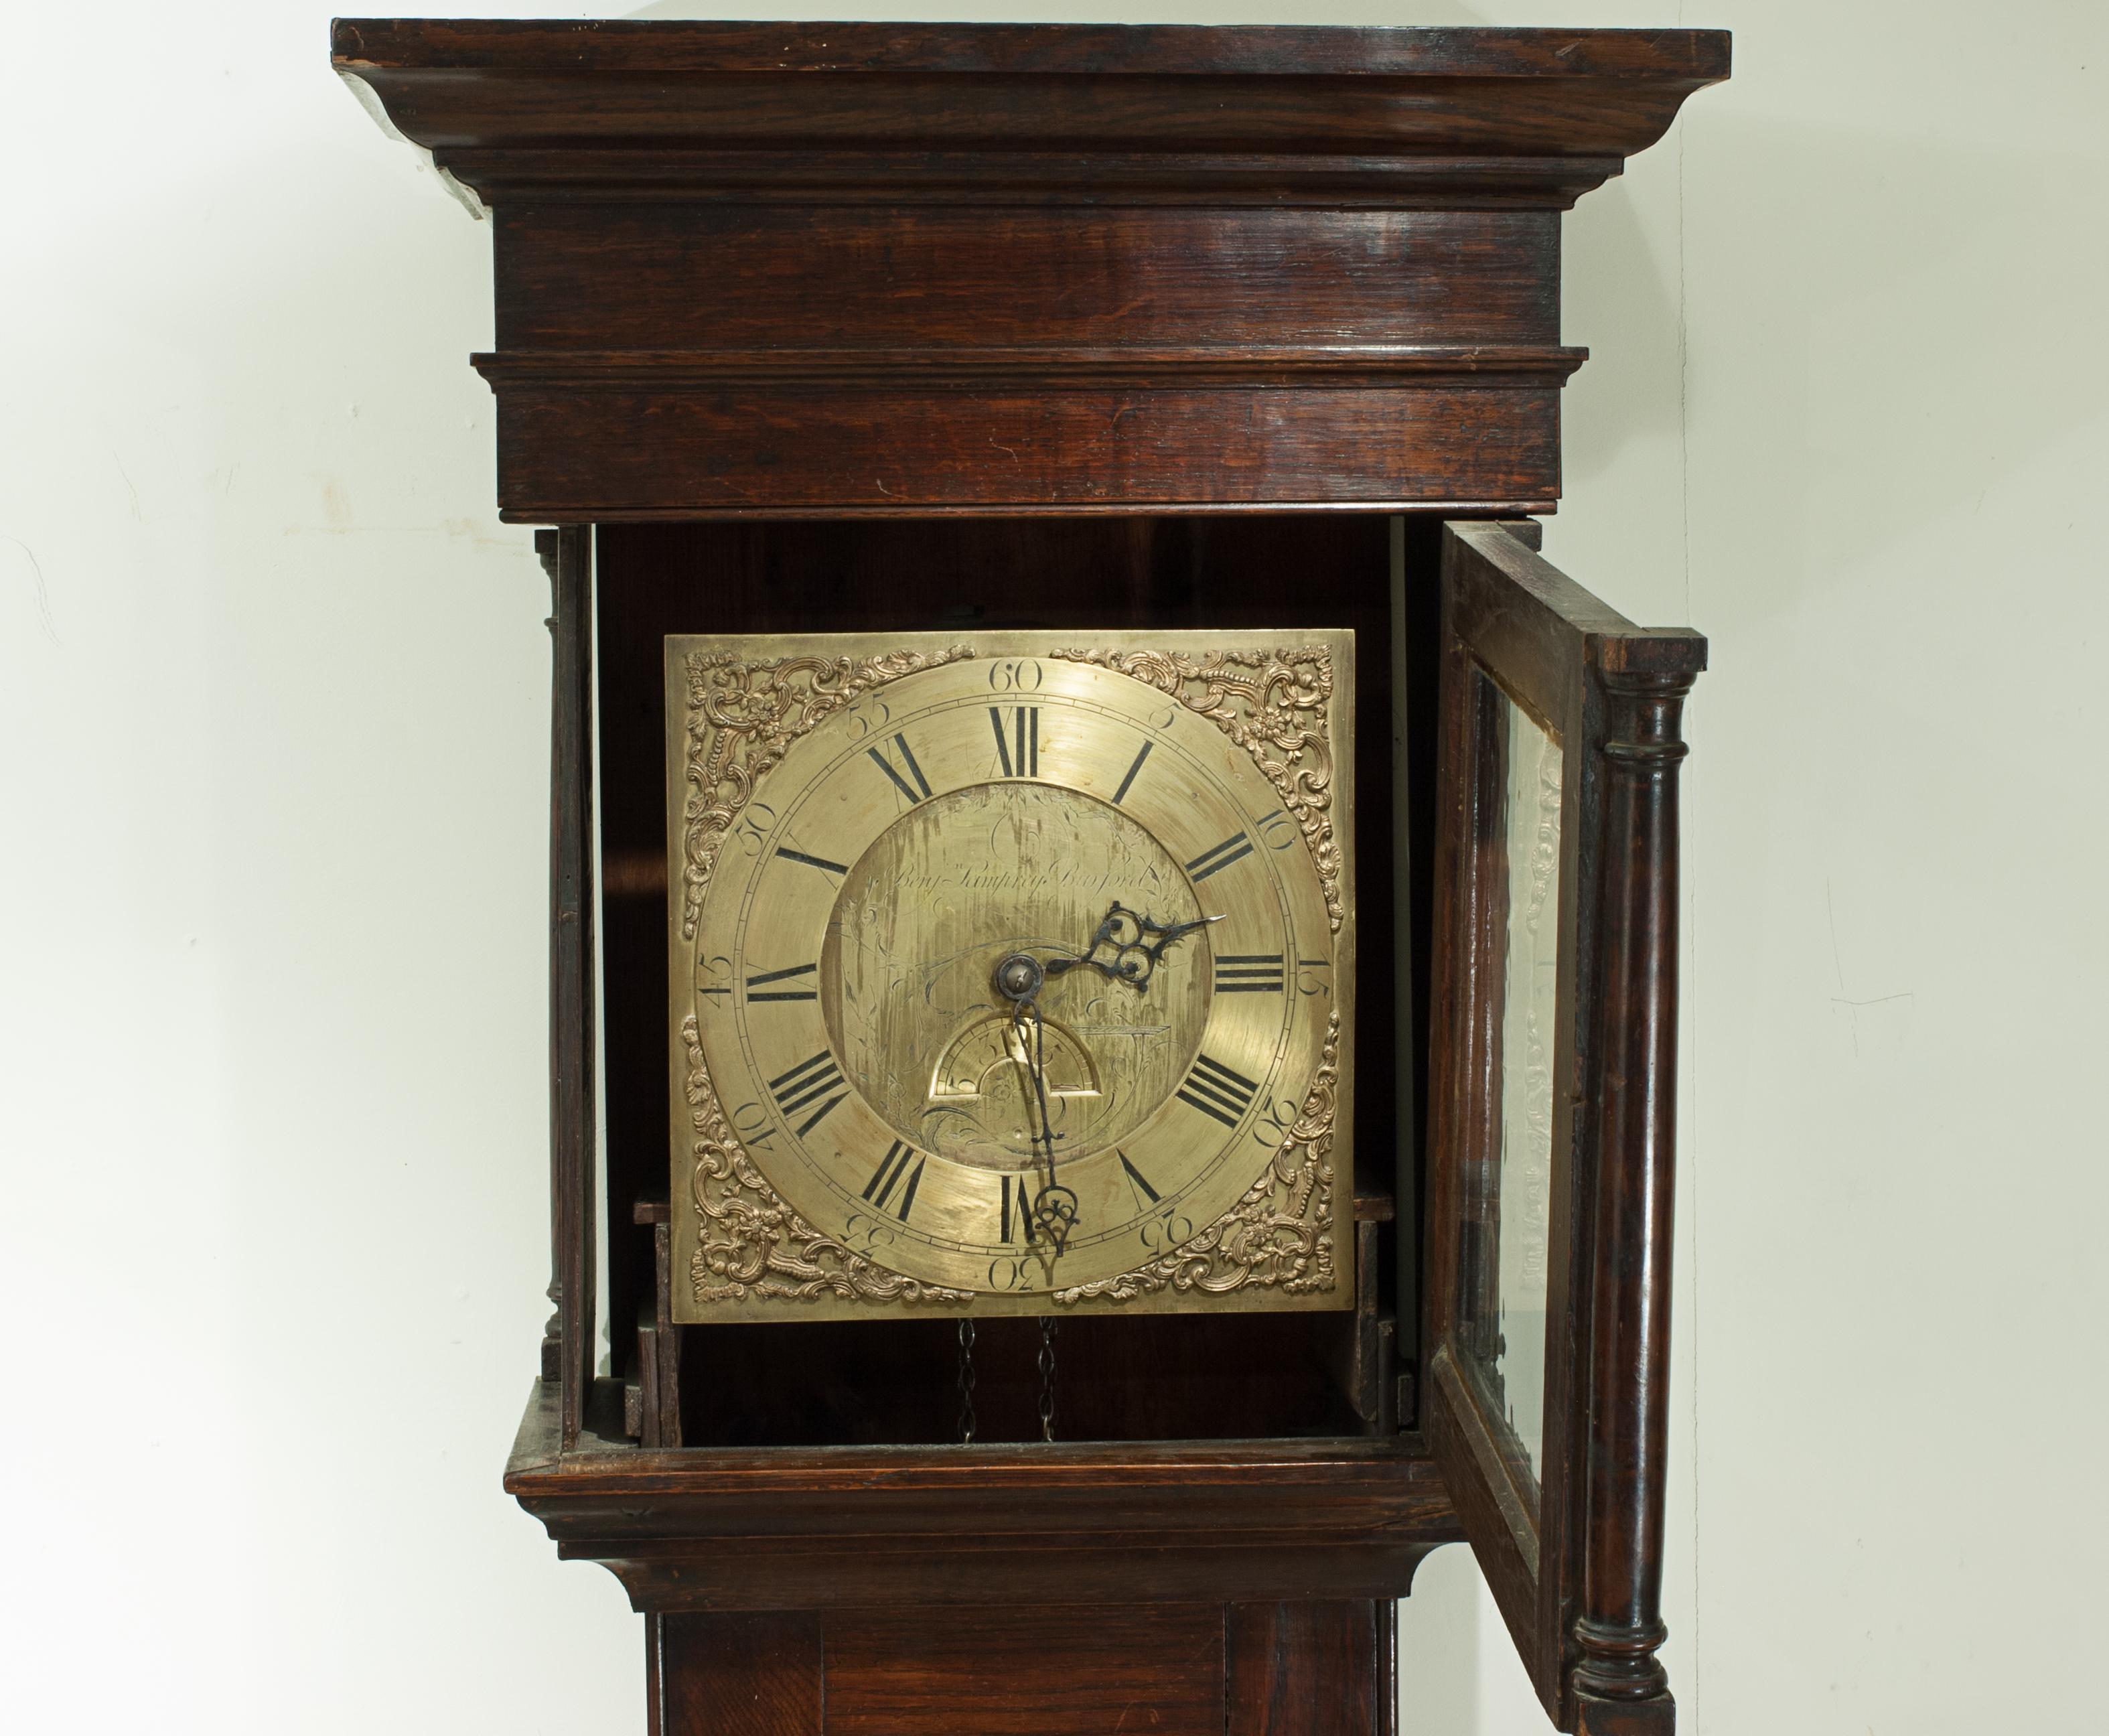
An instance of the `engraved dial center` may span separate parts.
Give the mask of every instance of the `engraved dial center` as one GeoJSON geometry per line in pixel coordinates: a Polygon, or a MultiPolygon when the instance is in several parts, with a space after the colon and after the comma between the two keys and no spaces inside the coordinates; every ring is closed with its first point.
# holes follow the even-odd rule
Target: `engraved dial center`
{"type": "Polygon", "coordinates": [[[1012,1023],[1014,1009],[1030,1000],[1039,1010],[1049,1119],[1066,1162],[1126,1138],[1171,1096],[1193,1062],[1206,1024],[1211,988],[1206,947],[1187,945],[1169,952],[1145,992],[1087,970],[1050,976],[1045,962],[1083,949],[1113,902],[1146,909],[1167,923],[1199,918],[1194,892],[1172,857],[1142,825],[1108,803],[1064,787],[1015,781],[973,784],[921,803],[881,833],[843,879],[821,953],[820,995],[830,1039],[868,1102],[904,1140],[951,1160],[982,1169],[1019,1171],[1034,1162],[1036,1114],[1012,1023]]]}

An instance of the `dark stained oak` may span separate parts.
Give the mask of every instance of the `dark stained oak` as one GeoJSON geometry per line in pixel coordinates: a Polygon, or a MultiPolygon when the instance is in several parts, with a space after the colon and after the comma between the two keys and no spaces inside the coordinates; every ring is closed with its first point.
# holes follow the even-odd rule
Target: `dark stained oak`
{"type": "Polygon", "coordinates": [[[824,1678],[819,1618],[811,1614],[771,1613],[712,1616],[654,1616],[648,1619],[648,1700],[649,1736],[819,1736],[824,1727],[824,1678]]]}
{"type": "Polygon", "coordinates": [[[476,359],[499,400],[500,504],[510,520],[567,522],[797,514],[1229,510],[1352,506],[1530,513],[1558,500],[1558,391],[1583,355],[1558,341],[1558,213],[1662,134],[1685,97],[1727,72],[1722,32],[1438,30],[341,20],[333,29],[333,62],[494,215],[497,350],[476,359]]]}
{"type": "Polygon", "coordinates": [[[1163,1732],[1163,1736],[1224,1736],[1223,1610],[1213,1605],[1158,1604],[1034,1607],[1028,1584],[1016,1598],[982,1608],[937,1612],[928,1608],[847,1612],[825,1618],[827,1736],[920,1736],[933,1729],[972,1728],[978,1736],[1107,1736],[1113,1731],[1163,1732]]]}
{"type": "MultiPolygon", "coordinates": [[[[838,631],[975,632],[985,626],[1074,630],[1140,626],[1349,627],[1367,647],[1386,637],[1389,533],[1382,518],[1339,512],[1315,517],[898,519],[608,526],[597,532],[599,816],[607,893],[603,911],[606,1177],[612,1222],[667,1185],[663,638],[681,632],[793,633],[820,622],[838,631]]],[[[1338,1340],[1390,1299],[1388,1286],[1348,1314],[1234,1316],[1212,1310],[1146,1320],[1076,1320],[1063,1328],[1060,1433],[1066,1440],[1357,1434],[1387,1413],[1373,1368],[1350,1380],[1338,1340]]],[[[855,1322],[791,1328],[798,1353],[787,1359],[781,1326],[718,1327],[684,1331],[684,1440],[696,1446],[944,1443],[956,1440],[956,1332],[948,1322],[905,1322],[880,1330],[855,1322]]],[[[1393,879],[1392,837],[1384,819],[1390,758],[1389,666],[1366,651],[1359,673],[1357,879],[1380,887],[1393,879]]],[[[1032,1321],[985,1322],[977,1345],[982,1439],[996,1443],[1037,1438],[1037,1327],[1032,1321]]],[[[1395,1136],[1384,1093],[1366,1094],[1356,1110],[1357,1216],[1393,1211],[1395,1136]]],[[[628,1228],[609,1236],[607,1291],[613,1319],[635,1322],[655,1299],[650,1238],[628,1228]]],[[[1381,1076],[1393,1051],[1388,997],[1367,995],[1357,1017],[1357,1064],[1365,1076],[1381,1076]]],[[[1369,956],[1390,945],[1390,905],[1366,899],[1357,925],[1369,956]]],[[[1382,1277],[1395,1250],[1388,1234],[1365,1277],[1382,1277]]]]}
{"type": "Polygon", "coordinates": [[[1394,1725],[1393,1684],[1389,1662],[1395,1648],[1393,1606],[1360,1600],[1235,1604],[1226,1608],[1226,1736],[1389,1736],[1394,1725]]]}
{"type": "Polygon", "coordinates": [[[1014,152],[1031,150],[1434,153],[1618,158],[1655,142],[1690,93],[1728,75],[1728,37],[1722,31],[737,23],[345,19],[332,25],[332,61],[340,72],[369,84],[404,134],[434,151],[606,143],[631,150],[684,145],[1014,152]]]}
{"type": "Polygon", "coordinates": [[[539,1386],[526,1414],[504,1486],[546,1526],[564,1558],[598,1560],[618,1576],[642,1612],[852,1607],[899,1603],[955,1607],[1018,1598],[1025,1587],[1040,1601],[1219,1602],[1226,1589],[1270,1600],[1404,1596],[1425,1554],[1461,1535],[1441,1474],[1416,1438],[996,1447],[639,1450],[622,1435],[621,1389],[601,1382],[579,1448],[559,1449],[556,1394],[539,1386]]]}
{"type": "Polygon", "coordinates": [[[1393,1736],[1393,1606],[1362,1600],[1294,1603],[1035,1604],[1028,1594],[973,1608],[872,1607],[812,1613],[653,1616],[648,1621],[651,1736],[921,1736],[937,1729],[980,1736],[1393,1736]]]}
{"type": "Polygon", "coordinates": [[[1655,1653],[1667,1635],[1660,1612],[1666,1480],[1678,915],[1678,775],[1686,749],[1679,734],[1682,703],[1705,661],[1705,642],[1694,635],[1666,635],[1606,645],[1602,659],[1607,701],[1605,860],[1601,908],[1602,982],[1594,1097],[1601,1107],[1587,1287],[1589,1432],[1587,1448],[1581,1607],[1573,1630],[1580,1652],[1570,1687],[1578,1701],[1593,1703],[1587,1726],[1602,1736],[1666,1728],[1651,1713],[1669,1695],[1667,1673],[1655,1653]]]}
{"type": "Polygon", "coordinates": [[[1558,405],[1553,382],[1528,377],[1480,387],[1426,383],[1399,392],[1267,387],[1111,390],[1048,379],[967,382],[951,390],[864,388],[851,377],[831,390],[792,390],[752,382],[713,390],[637,389],[618,378],[550,388],[526,369],[499,397],[499,448],[510,519],[594,516],[603,522],[669,518],[896,514],[901,511],[1213,511],[1226,502],[1267,509],[1439,507],[1479,501],[1507,512],[1546,505],[1556,469],[1558,405]]]}
{"type": "Polygon", "coordinates": [[[1593,1736],[1670,1736],[1675,1714],[1660,1663],[1680,703],[1705,658],[1696,635],[1637,630],[1542,562],[1529,519],[1560,496],[1560,391],[1585,356],[1560,333],[1560,214],[1663,134],[1688,96],[1728,74],[1725,32],[342,20],[332,25],[332,62],[493,225],[495,349],[472,359],[495,393],[501,516],[542,524],[554,590],[550,912],[552,1318],[506,1486],[571,1558],[602,1562],[646,1616],[653,1736],[1391,1736],[1394,1600],[1430,1548],[1469,1535],[1548,1713],[1593,1736]],[[993,1322],[980,1338],[977,1444],[956,1446],[955,1344],[942,1322],[686,1330],[671,1324],[666,1148],[662,639],[667,631],[919,631],[1018,622],[1070,627],[1353,626],[1361,642],[1361,884],[1398,889],[1362,910],[1360,1074],[1398,1084],[1359,1093],[1356,1150],[1334,1155],[1362,1258],[1355,1309],[1320,1324],[1221,1312],[1073,1322],[1061,1336],[1060,1439],[1037,1441],[1032,1322],[993,1322]],[[1562,869],[1561,1049],[1542,1489],[1509,1438],[1474,1358],[1489,1342],[1468,1249],[1496,1235],[1501,962],[1485,924],[1503,883],[1482,670],[1562,730],[1575,829],[1562,869]],[[594,1378],[603,1213],[620,1380],[594,1378]]]}
{"type": "Polygon", "coordinates": [[[596,1278],[595,1075],[598,1047],[591,983],[594,969],[594,875],[591,672],[593,593],[591,537],[584,529],[569,528],[539,540],[553,584],[552,764],[549,936],[549,1069],[552,1192],[555,1273],[549,1293],[558,1309],[553,1344],[545,1338],[543,1360],[545,1379],[553,1360],[558,1371],[562,1438],[567,1444],[578,1439],[597,1336],[596,1278]]]}
{"type": "Polygon", "coordinates": [[[1560,573],[1503,526],[1450,526],[1443,556],[1442,735],[1437,825],[1434,1077],[1425,1341],[1430,1348],[1427,1435],[1483,1569],[1547,1711],[1569,1730],[1584,1717],[1597,1736],[1668,1732],[1674,1713],[1660,1659],[1673,1112],[1678,865],[1676,792],[1682,700],[1705,663],[1706,641],[1696,633],[1638,628],[1560,573]],[[1506,903],[1501,709],[1495,683],[1556,733],[1563,745],[1559,904],[1560,983],[1554,1015],[1542,1449],[1535,1476],[1487,1384],[1492,1300],[1473,1256],[1495,1245],[1501,1140],[1502,952],[1506,903]]]}

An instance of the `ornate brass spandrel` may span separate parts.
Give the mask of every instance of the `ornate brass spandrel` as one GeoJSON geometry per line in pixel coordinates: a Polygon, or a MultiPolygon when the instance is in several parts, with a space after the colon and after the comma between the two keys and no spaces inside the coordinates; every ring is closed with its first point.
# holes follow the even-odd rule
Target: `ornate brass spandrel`
{"type": "Polygon", "coordinates": [[[1114,1278],[1054,1292],[1054,1300],[1065,1306],[1091,1300],[1123,1302],[1162,1291],[1217,1295],[1251,1289],[1277,1288],[1289,1295],[1329,1291],[1334,1286],[1334,1146],[1340,1017],[1336,1011],[1329,1019],[1323,1063],[1267,1169],[1231,1210],[1158,1260],[1114,1278]]]}
{"type": "Polygon", "coordinates": [[[1248,651],[1230,650],[1196,657],[1167,650],[1057,649],[1054,657],[1117,670],[1158,690],[1213,723],[1249,753],[1299,824],[1319,875],[1333,931],[1339,931],[1346,913],[1340,888],[1341,852],[1334,839],[1331,816],[1334,779],[1329,720],[1334,677],[1330,649],[1314,645],[1248,651]]]}
{"type": "Polygon", "coordinates": [[[863,658],[794,655],[747,660],[729,653],[693,653],[685,658],[688,717],[682,934],[691,940],[720,850],[752,795],[757,783],[801,737],[865,694],[903,676],[973,657],[972,648],[956,644],[933,653],[902,649],[863,658]]]}
{"type": "Polygon", "coordinates": [[[689,1269],[693,1292],[698,1304],[758,1299],[806,1303],[829,1296],[865,1302],[963,1305],[973,1300],[969,1292],[926,1284],[882,1268],[806,1223],[772,1188],[739,1145],[712,1086],[693,1014],[682,1027],[689,1069],[687,1089],[694,1167],[690,1187],[700,1230],[689,1269]]]}

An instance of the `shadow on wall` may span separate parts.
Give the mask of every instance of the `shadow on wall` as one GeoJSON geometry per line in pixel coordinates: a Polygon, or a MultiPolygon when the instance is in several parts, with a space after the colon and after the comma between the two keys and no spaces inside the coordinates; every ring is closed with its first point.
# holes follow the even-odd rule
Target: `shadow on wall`
{"type": "Polygon", "coordinates": [[[2013,197],[2014,189],[2066,181],[2084,201],[2081,167],[2068,153],[2018,151],[1941,138],[1813,127],[1741,113],[1717,116],[1700,102],[1660,149],[1683,151],[1684,276],[1717,328],[1690,337],[1704,364],[1680,382],[1673,374],[1681,263],[1651,248],[1651,228],[1630,186],[1616,180],[1583,200],[1565,224],[1565,338],[1593,352],[1567,393],[1569,418],[1589,429],[1565,454],[1570,495],[1613,469],[1634,441],[1676,438],[1682,414],[1713,436],[1714,470],[1726,467],[1750,509],[1741,549],[1715,552],[1763,570],[1764,590],[1782,608],[1940,518],[1974,510],[1989,476],[2014,470],[2099,414],[2100,391],[2081,389],[2084,356],[2071,336],[2096,321],[2099,280],[2069,238],[2047,249],[2037,200],[2013,197]],[[2012,322],[1994,344],[1969,332],[1975,310],[2030,302],[2034,316],[2012,322]],[[2014,261],[2044,260],[2016,297],[2014,261]],[[1733,427],[1709,421],[1709,405],[1735,405],[1733,427]],[[1736,342],[1719,343],[1720,324],[1732,324],[1736,342]]]}
{"type": "Polygon", "coordinates": [[[1471,1732],[1544,1729],[1543,1713],[1469,1548],[1459,1544],[1438,1549],[1422,1563],[1414,1580],[1412,1595],[1399,1605],[1398,1650],[1400,1736],[1465,1736],[1471,1732]]]}

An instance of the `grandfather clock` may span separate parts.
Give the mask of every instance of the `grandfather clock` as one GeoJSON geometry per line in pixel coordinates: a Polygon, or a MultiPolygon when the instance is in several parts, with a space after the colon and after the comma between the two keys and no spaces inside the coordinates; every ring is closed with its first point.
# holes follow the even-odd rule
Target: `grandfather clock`
{"type": "Polygon", "coordinates": [[[1394,1603],[1430,1548],[1469,1539],[1553,1724],[1603,1736],[1673,1727],[1659,1616],[1671,1197],[1679,718],[1705,641],[1632,625],[1540,558],[1534,522],[1559,496],[1559,389],[1583,355],[1558,340],[1559,214],[1663,133],[1685,96],[1727,73],[1723,33],[355,20],[334,25],[336,66],[493,224],[497,347],[473,360],[497,396],[501,516],[533,526],[555,586],[551,946],[553,1318],[505,1485],[571,1557],[607,1565],[644,1616],[654,1733],[1345,1735],[1393,1729],[1394,1603]]]}

